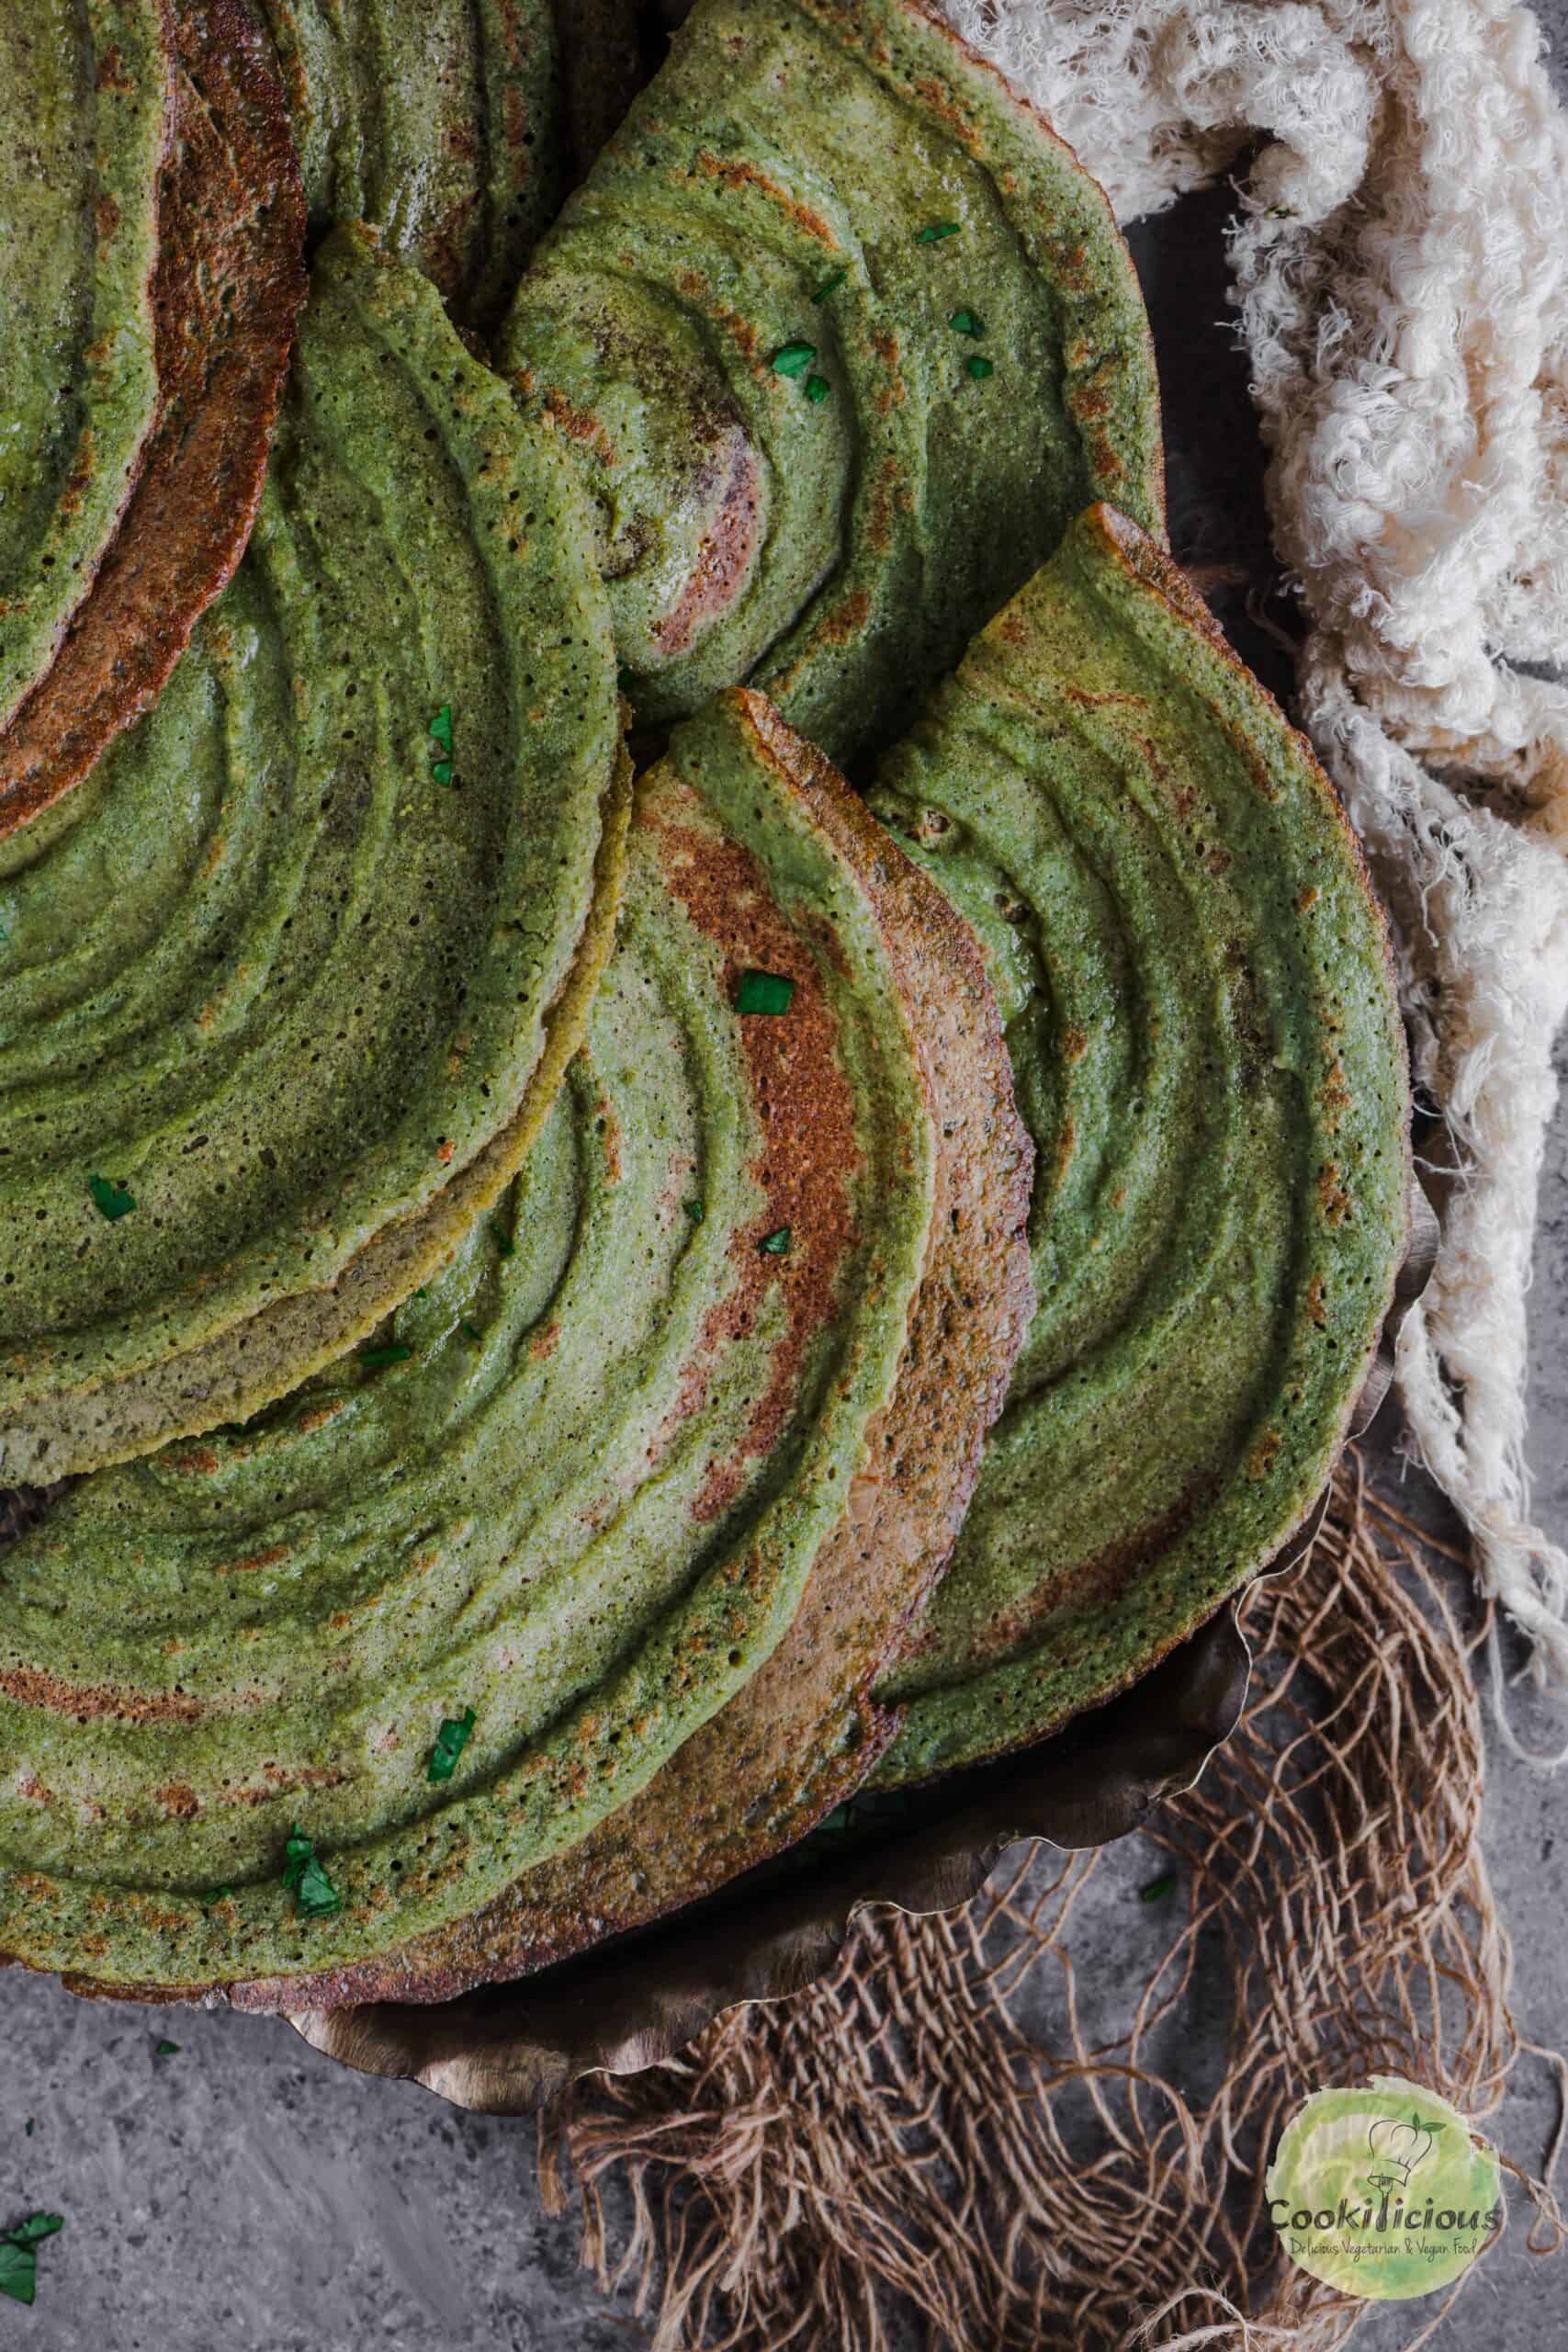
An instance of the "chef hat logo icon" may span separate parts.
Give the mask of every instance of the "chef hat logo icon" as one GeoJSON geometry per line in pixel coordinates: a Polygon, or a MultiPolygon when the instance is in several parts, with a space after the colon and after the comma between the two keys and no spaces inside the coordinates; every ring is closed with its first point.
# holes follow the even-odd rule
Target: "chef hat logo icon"
{"type": "Polygon", "coordinates": [[[1406,2189],[1412,2175],[1429,2158],[1435,2145],[1434,2134],[1414,2112],[1408,2123],[1393,2118],[1381,2118],[1371,2124],[1366,2136],[1372,2157],[1381,2169],[1369,2176],[1373,2185],[1406,2189]]]}

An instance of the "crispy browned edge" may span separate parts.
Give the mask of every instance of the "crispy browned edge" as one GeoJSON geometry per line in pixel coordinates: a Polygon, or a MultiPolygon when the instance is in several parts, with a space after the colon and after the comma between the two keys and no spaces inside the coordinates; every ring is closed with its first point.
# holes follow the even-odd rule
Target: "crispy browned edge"
{"type": "Polygon", "coordinates": [[[935,1197],[926,1260],[895,1394],[873,1424],[843,1516],[816,1562],[791,1632],[741,1695],[682,1747],[645,1792],[570,1851],[538,1867],[485,1911],[383,1958],[308,1977],[274,1978],[231,1987],[233,2005],[256,2009],[337,2007],[376,1999],[436,2002],[481,1983],[520,1974],[692,1902],[801,1838],[858,1786],[897,1727],[871,1694],[884,1662],[945,1566],[977,1473],[986,1433],[1000,1409],[1033,1307],[1026,1233],[1033,1151],[1014,1105],[1005,1035],[975,939],[933,885],[912,866],[823,757],[794,734],[761,695],[739,689],[728,697],[779,790],[794,797],[865,885],[889,950],[937,1140],[935,1197]]]}
{"type": "Polygon", "coordinates": [[[196,621],[230,579],[251,534],[304,287],[304,198],[283,95],[265,40],[237,0],[207,0],[175,11],[176,65],[174,136],[160,184],[158,256],[153,287],[160,413],[121,521],[50,670],[27,696],[0,741],[0,840],[51,807],[87,775],[118,734],[152,705],[187,643],[196,621]]]}

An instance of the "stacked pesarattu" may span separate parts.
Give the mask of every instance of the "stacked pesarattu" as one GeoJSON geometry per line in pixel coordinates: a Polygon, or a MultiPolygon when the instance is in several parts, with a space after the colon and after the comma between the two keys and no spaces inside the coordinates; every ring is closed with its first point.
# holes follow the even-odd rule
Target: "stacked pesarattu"
{"type": "MultiPolygon", "coordinates": [[[[907,1788],[1044,1735],[1136,1677],[1290,1542],[1327,1478],[1384,1319],[1405,1238],[1407,1084],[1384,933],[1355,842],[1309,750],[1234,657],[1162,545],[1158,410],[1143,306],[1104,199],[1052,133],[914,0],[705,0],[516,287],[493,373],[471,339],[533,245],[559,178],[560,13],[538,1],[220,0],[202,13],[85,0],[52,67],[51,119],[74,126],[33,227],[59,332],[9,358],[6,397],[43,451],[31,503],[0,502],[13,702],[0,778],[0,1479],[27,1485],[0,1519],[0,1951],[89,1989],[281,2007],[417,1999],[536,1968],[682,1907],[793,1845],[859,1790],[907,1788]],[[191,448],[222,451],[164,615],[158,518],[191,448]],[[230,278],[171,234],[172,189],[211,168],[230,278]],[[68,721],[37,791],[17,765],[51,707],[68,721]],[[164,345],[204,300],[230,328],[193,334],[177,386],[164,345]],[[280,410],[307,220],[320,244],[280,410]],[[654,762],[632,791],[624,732],[654,762]]],[[[0,34],[0,104],[26,87],[28,41],[0,34]]],[[[610,0],[576,22],[589,56],[621,20],[610,0]]]]}
{"type": "Polygon", "coordinates": [[[525,402],[557,417],[593,497],[620,656],[643,724],[661,724],[748,678],[840,764],[890,741],[913,701],[957,658],[971,633],[1049,554],[1074,513],[1101,496],[1156,532],[1163,526],[1163,470],[1153,351],[1134,272],[1103,194],[1043,120],[914,0],[698,0],[667,62],[562,213],[518,288],[499,346],[525,402]]]}
{"type": "Polygon", "coordinates": [[[500,381],[468,355],[427,282],[357,230],[338,232],[319,258],[254,536],[242,567],[155,705],[40,829],[23,829],[0,899],[0,1480],[42,1483],[257,1408],[351,1344],[443,1259],[517,1166],[580,1035],[613,925],[626,808],[614,650],[581,494],[550,426],[521,419],[500,381]]]}
{"type": "Polygon", "coordinates": [[[274,44],[303,174],[310,226],[318,235],[346,220],[375,225],[391,248],[431,277],[457,318],[482,330],[508,297],[531,250],[632,95],[638,58],[634,0],[253,0],[274,44]]]}
{"type": "Polygon", "coordinates": [[[691,724],[639,792],[624,928],[567,1087],[503,1204],[363,1349],[253,1423],[81,1481],[7,1555],[0,1597],[0,1738],[14,1765],[0,1791],[0,1951],[92,1984],[233,1996],[266,2007],[470,1982],[523,1931],[548,1954],[684,1899],[806,1830],[861,1781],[896,1728],[870,1686],[945,1560],[1028,1317],[1028,1144],[1012,1109],[999,1023],[971,939],[832,773],[758,698],[738,697],[691,724]],[[290,1845],[314,1874],[284,1883],[290,1845]]]}

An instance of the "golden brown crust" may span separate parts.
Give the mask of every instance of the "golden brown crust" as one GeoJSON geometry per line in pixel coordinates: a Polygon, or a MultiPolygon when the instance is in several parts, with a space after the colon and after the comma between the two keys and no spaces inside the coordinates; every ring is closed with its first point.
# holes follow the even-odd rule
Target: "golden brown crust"
{"type": "Polygon", "coordinates": [[[734,1286],[709,1308],[671,1419],[684,1419],[699,1403],[711,1366],[721,1359],[735,1334],[753,1329],[772,1292],[782,1286],[786,1302],[784,1328],[770,1354],[767,1382],[752,1403],[744,1437],[731,1453],[714,1461],[693,1509],[698,1521],[717,1520],[746,1482],[748,1462],[765,1456],[779,1438],[797,1396],[807,1349],[837,1312],[839,1274],[854,1240],[851,1181],[856,1168],[855,1098],[841,1061],[838,1025],[807,953],[776,905],[758,860],[742,844],[705,825],[682,822],[684,812],[700,813],[692,787],[671,779],[643,794],[638,819],[660,843],[670,884],[697,931],[718,946],[724,957],[722,988],[731,999],[745,970],[763,969],[795,983],[788,1023],[764,1018],[743,1023],[741,1042],[748,1083],[766,1140],[765,1163],[752,1169],[764,1198],[761,1212],[729,1239],[734,1286]],[[761,1247],[768,1235],[782,1228],[792,1236],[787,1261],[770,1257],[761,1247]]]}
{"type": "Polygon", "coordinates": [[[0,738],[0,840],[51,807],[87,775],[116,736],[152,703],[185,648],[197,619],[232,575],[253,525],[304,285],[304,200],[282,92],[265,45],[237,0],[210,0],[204,8],[177,10],[174,136],[160,186],[158,258],[152,288],[161,412],[117,532],[52,664],[0,738]]]}

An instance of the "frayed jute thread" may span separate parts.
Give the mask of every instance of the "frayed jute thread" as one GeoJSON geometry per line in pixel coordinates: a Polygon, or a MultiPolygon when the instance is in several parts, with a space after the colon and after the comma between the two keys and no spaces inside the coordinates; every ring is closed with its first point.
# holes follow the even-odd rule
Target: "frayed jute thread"
{"type": "MultiPolygon", "coordinates": [[[[1367,2308],[1313,2281],[1283,2259],[1268,2221],[1263,2174],[1282,2124],[1310,2090],[1392,2072],[1433,2087],[1477,2124],[1495,2113],[1520,2056],[1563,2064],[1521,2041],[1509,2009],[1510,1957],[1480,1848],[1483,1748],[1469,1649],[1411,1524],[1370,1494],[1354,1456],[1340,1472],[1324,1532],[1300,1570],[1254,1588],[1244,1620],[1258,1659],[1245,1718],[1196,1789],[1164,1808],[1149,1827],[1184,1894],[1185,1914],[1116,2039],[1092,2041],[1075,1973],[1075,1919],[1102,1858],[1015,1852],[966,1910],[916,1918],[886,1906],[862,1915],[833,1973],[795,1999],[730,2011],[679,2058],[630,2077],[589,2076],[542,2121],[541,2180],[547,2205],[563,2211],[573,2174],[582,2197],[585,2257],[608,2292],[632,2286],[658,2352],[887,2352],[894,2313],[919,2317],[927,2341],[972,2352],[1036,2352],[1040,2345],[1319,2352],[1344,2343],[1367,2308]],[[1200,2006],[1230,2019],[1223,2075],[1207,2097],[1178,2085],[1200,2006]],[[630,2226],[616,2255],[606,2205],[621,2211],[629,2189],[630,2226]],[[1041,2027],[1016,2021],[1023,1995],[1041,2027]]],[[[1555,2251],[1564,2234],[1551,2185],[1555,2143],[1538,2179],[1504,2159],[1529,2204],[1530,2250],[1555,2251]]],[[[1413,2306],[1408,2346],[1422,2344],[1452,2303],[1413,2306]]]]}

